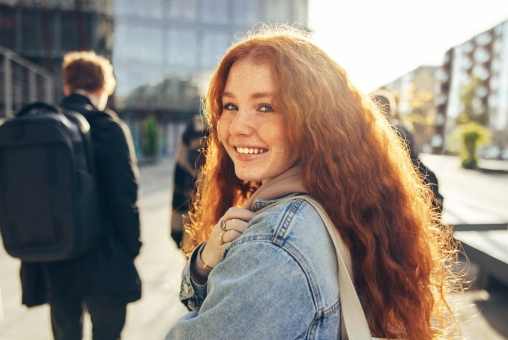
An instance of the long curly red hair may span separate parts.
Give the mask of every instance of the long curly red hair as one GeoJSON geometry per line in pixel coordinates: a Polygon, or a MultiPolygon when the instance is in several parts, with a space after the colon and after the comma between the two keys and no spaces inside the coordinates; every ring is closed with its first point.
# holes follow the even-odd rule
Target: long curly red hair
{"type": "Polygon", "coordinates": [[[432,192],[424,184],[411,163],[406,147],[370,97],[361,93],[352,85],[343,69],[324,52],[296,30],[264,27],[260,32],[251,33],[229,49],[212,75],[205,103],[205,113],[212,129],[207,141],[206,161],[203,171],[204,178],[198,185],[186,231],[189,236],[183,250],[189,252],[208,238],[213,227],[229,207],[242,205],[261,183],[244,181],[236,177],[233,164],[218,138],[217,128],[222,109],[222,95],[230,69],[237,60],[248,57],[269,64],[278,87],[274,99],[276,110],[284,113],[290,142],[296,146],[296,161],[302,169],[301,180],[312,196],[321,202],[351,251],[355,285],[363,294],[366,315],[373,335],[385,337],[423,340],[453,338],[458,331],[452,311],[446,300],[447,292],[461,287],[449,266],[455,263],[456,247],[452,241],[449,229],[441,227],[432,206],[432,192]]]}

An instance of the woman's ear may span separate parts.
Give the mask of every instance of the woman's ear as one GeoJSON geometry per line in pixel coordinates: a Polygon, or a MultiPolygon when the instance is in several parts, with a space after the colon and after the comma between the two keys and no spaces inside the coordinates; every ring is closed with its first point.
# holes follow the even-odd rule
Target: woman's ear
{"type": "Polygon", "coordinates": [[[63,89],[64,96],[66,97],[70,96],[72,92],[71,89],[70,85],[66,84],[64,84],[63,89]]]}

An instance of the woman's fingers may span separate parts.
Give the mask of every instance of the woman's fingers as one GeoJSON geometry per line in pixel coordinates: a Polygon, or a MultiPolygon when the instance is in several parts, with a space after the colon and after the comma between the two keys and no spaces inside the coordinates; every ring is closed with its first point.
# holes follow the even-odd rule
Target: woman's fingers
{"type": "Polygon", "coordinates": [[[229,209],[228,210],[221,219],[225,221],[234,219],[238,219],[243,221],[248,222],[253,218],[257,215],[256,214],[249,210],[244,209],[240,208],[233,207],[229,209]]]}
{"type": "Polygon", "coordinates": [[[256,214],[246,209],[231,207],[223,216],[214,227],[210,236],[201,254],[203,262],[212,267],[219,263],[223,251],[229,244],[241,236],[246,229],[250,220],[257,215],[256,214]]]}
{"type": "Polygon", "coordinates": [[[243,233],[246,229],[249,223],[245,221],[240,219],[232,218],[234,219],[225,220],[221,220],[221,230],[231,230],[236,231],[240,233],[243,233]]]}
{"type": "Polygon", "coordinates": [[[233,242],[235,240],[242,235],[242,233],[235,230],[224,230],[226,231],[222,231],[219,235],[219,241],[221,244],[225,244],[233,242]]]}

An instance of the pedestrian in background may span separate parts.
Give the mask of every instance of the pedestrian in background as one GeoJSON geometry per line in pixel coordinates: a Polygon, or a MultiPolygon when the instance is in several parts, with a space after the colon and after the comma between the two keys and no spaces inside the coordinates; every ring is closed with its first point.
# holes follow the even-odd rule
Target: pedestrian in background
{"type": "Polygon", "coordinates": [[[194,191],[195,183],[200,176],[204,158],[203,153],[204,142],[208,133],[205,118],[197,113],[186,127],[178,146],[175,159],[175,163],[173,191],[170,235],[180,249],[184,234],[184,225],[188,222],[187,215],[190,208],[190,204],[191,196],[194,191]]]}
{"type": "Polygon", "coordinates": [[[439,183],[437,177],[433,171],[427,167],[419,157],[419,154],[416,150],[413,135],[405,126],[401,120],[400,116],[397,111],[395,98],[392,93],[387,90],[381,89],[375,91],[373,94],[376,102],[389,120],[396,128],[401,139],[406,143],[412,163],[421,175],[424,182],[427,185],[431,188],[434,195],[432,202],[437,211],[441,213],[443,209],[443,204],[444,198],[439,191],[439,183]]]}
{"type": "MultiPolygon", "coordinates": [[[[354,310],[345,308],[353,299],[365,321],[364,325],[374,336],[404,339],[450,339],[456,336],[456,321],[445,297],[455,279],[451,267],[455,262],[448,230],[439,228],[436,215],[431,205],[431,192],[418,177],[404,145],[371,98],[361,93],[350,83],[344,70],[323,51],[294,30],[278,27],[251,34],[228,50],[212,76],[206,99],[206,114],[212,127],[207,146],[203,183],[199,185],[190,215],[190,239],[184,245],[190,256],[182,275],[180,299],[192,311],[177,321],[165,339],[337,339],[346,330],[341,321],[341,315],[349,319],[354,310]],[[338,298],[350,286],[337,282],[348,274],[338,268],[338,260],[340,265],[351,262],[354,287],[343,299],[338,298]],[[345,255],[340,262],[335,249],[336,231],[344,241],[345,255]],[[302,194],[309,195],[320,204],[335,226],[328,229],[328,217],[321,217],[321,207],[302,194]],[[362,309],[355,289],[361,297],[362,309]]],[[[361,339],[348,327],[349,339],[361,339]]]]}
{"type": "Polygon", "coordinates": [[[37,263],[22,263],[21,276],[23,291],[23,303],[29,307],[46,303],[50,304],[52,330],[56,340],[82,340],[83,312],[88,311],[92,320],[94,340],[115,340],[121,338],[121,332],[125,324],[127,304],[141,298],[141,283],[133,261],[140,252],[140,222],[138,208],[138,169],[131,136],[128,127],[113,111],[105,109],[109,95],[113,93],[115,82],[112,65],[108,60],[91,52],[72,52],[65,55],[62,68],[65,97],[60,104],[61,108],[81,113],[89,122],[91,129],[94,162],[98,196],[98,203],[102,232],[94,247],[83,255],[64,261],[37,263]]]}

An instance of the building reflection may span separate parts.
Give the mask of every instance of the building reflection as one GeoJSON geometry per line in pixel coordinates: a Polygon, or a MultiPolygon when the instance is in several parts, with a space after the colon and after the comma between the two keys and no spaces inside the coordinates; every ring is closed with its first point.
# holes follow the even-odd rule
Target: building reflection
{"type": "Polygon", "coordinates": [[[240,36],[259,23],[299,23],[305,26],[308,15],[308,0],[42,0],[36,1],[20,0],[0,0],[0,45],[53,73],[54,77],[54,94],[51,102],[58,102],[62,97],[61,73],[60,66],[65,52],[76,50],[92,50],[112,60],[118,85],[110,105],[131,126],[139,158],[172,155],[177,140],[184,126],[200,108],[200,103],[210,72],[229,46],[240,36]],[[153,139],[148,144],[157,146],[148,148],[146,139],[153,139]]]}

